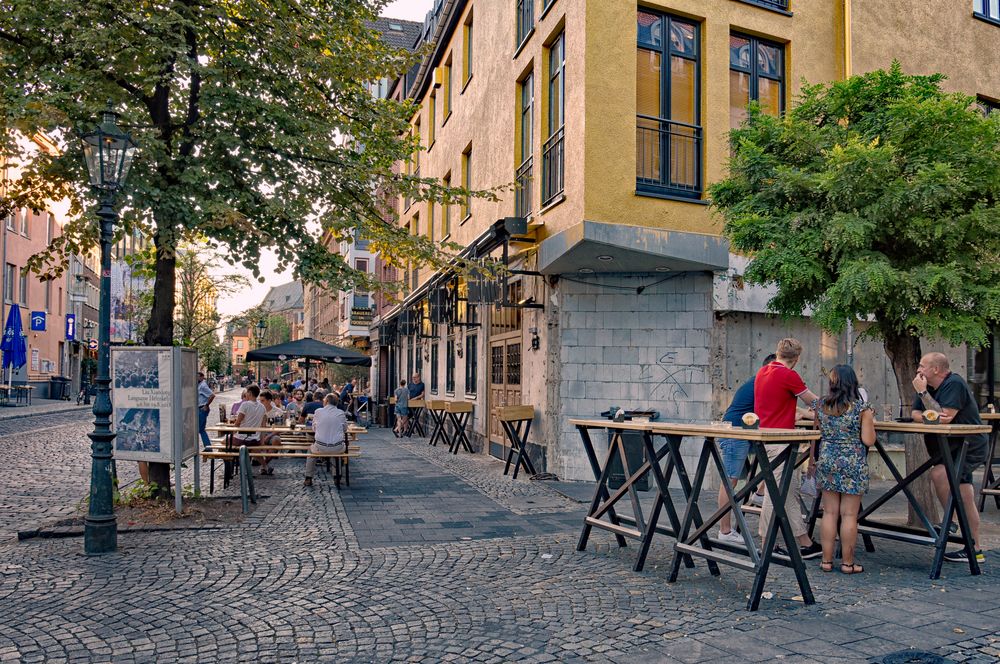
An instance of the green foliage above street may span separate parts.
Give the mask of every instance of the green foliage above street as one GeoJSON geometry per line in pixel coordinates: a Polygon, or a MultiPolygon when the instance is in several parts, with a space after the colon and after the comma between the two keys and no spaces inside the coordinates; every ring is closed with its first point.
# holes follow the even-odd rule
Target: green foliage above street
{"type": "MultiPolygon", "coordinates": [[[[89,130],[110,98],[140,146],[122,202],[124,229],[140,226],[155,240],[155,282],[147,343],[169,343],[173,337],[175,255],[180,243],[199,237],[224,251],[225,260],[257,275],[263,248],[276,252],[279,271],[291,266],[295,276],[336,290],[370,283],[320,242],[324,231],[345,239],[357,233],[392,262],[443,265],[449,251],[398,226],[383,202],[397,196],[457,203],[466,195],[460,188],[444,188],[438,181],[394,172],[394,165],[413,156],[419,144],[408,132],[414,105],[374,98],[368,85],[406,72],[420,55],[388,47],[367,25],[385,4],[384,0],[159,0],[135,3],[0,0],[0,155],[25,168],[0,205],[44,207],[44,199],[70,199],[77,214],[92,204],[80,148],[72,133],[89,130]],[[43,131],[56,139],[63,152],[32,157],[20,153],[8,128],[29,136],[43,131]]],[[[58,273],[67,254],[95,244],[97,227],[89,213],[68,226],[47,254],[37,256],[30,266],[38,272],[58,273]]]]}
{"type": "Polygon", "coordinates": [[[875,320],[866,332],[884,340],[891,357],[896,340],[926,337],[976,345],[986,344],[989,326],[1000,318],[1000,116],[986,117],[969,96],[942,92],[942,76],[909,76],[895,63],[888,71],[877,71],[830,84],[804,86],[799,102],[781,119],[752,110],[748,122],[731,134],[732,155],[729,177],[709,188],[715,206],[725,216],[725,230],[734,250],[752,258],[745,276],[749,282],[778,287],[770,305],[775,312],[792,317],[811,306],[813,319],[826,330],[839,333],[848,321],[875,320]]]}

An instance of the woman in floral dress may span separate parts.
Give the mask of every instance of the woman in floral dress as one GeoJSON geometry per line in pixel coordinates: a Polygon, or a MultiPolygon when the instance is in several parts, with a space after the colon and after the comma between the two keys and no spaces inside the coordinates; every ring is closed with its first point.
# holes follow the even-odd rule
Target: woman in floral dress
{"type": "Polygon", "coordinates": [[[821,536],[823,552],[821,569],[826,572],[832,571],[838,524],[842,553],[841,572],[847,574],[862,573],[865,568],[853,562],[858,528],[857,519],[862,495],[868,490],[869,472],[867,460],[868,448],[875,443],[874,415],[870,404],[861,398],[856,374],[849,365],[836,365],[829,374],[829,394],[813,403],[818,427],[821,433],[821,449],[816,470],[817,486],[822,489],[823,513],[821,536]]]}

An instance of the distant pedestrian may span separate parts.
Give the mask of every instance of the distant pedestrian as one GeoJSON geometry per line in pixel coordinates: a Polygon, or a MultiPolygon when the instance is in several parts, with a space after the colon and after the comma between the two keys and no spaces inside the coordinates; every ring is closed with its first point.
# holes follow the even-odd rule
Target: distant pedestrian
{"type": "Polygon", "coordinates": [[[400,381],[400,386],[396,389],[394,394],[396,401],[394,412],[396,416],[396,423],[393,432],[397,438],[401,437],[406,431],[408,422],[409,410],[408,406],[409,398],[409,391],[405,379],[400,381]]]}
{"type": "Polygon", "coordinates": [[[210,405],[214,400],[216,396],[214,392],[209,386],[204,373],[199,371],[198,398],[199,433],[204,449],[208,450],[211,444],[206,430],[207,422],[210,412],[210,405]]]}

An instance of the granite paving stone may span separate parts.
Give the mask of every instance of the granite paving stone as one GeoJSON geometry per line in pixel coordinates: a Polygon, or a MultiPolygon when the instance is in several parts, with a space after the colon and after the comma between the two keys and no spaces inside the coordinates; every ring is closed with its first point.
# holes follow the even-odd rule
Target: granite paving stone
{"type": "MultiPolygon", "coordinates": [[[[425,662],[715,662],[719,661],[860,662],[905,648],[922,636],[926,647],[956,662],[997,661],[1000,645],[994,626],[1000,619],[996,553],[989,550],[983,576],[971,577],[951,565],[939,582],[927,580],[928,550],[880,540],[876,552],[864,554],[865,575],[820,574],[813,564],[808,569],[818,604],[804,607],[790,571],[774,568],[760,612],[744,611],[752,577],[730,567],[714,578],[701,562],[668,584],[672,548],[664,538],[654,541],[644,573],[632,572],[636,546],[619,549],[607,533],[595,532],[585,552],[574,550],[587,505],[560,493],[546,482],[502,476],[503,464],[482,455],[453,455],[418,438],[398,440],[385,430],[374,429],[361,438],[362,456],[352,463],[351,485],[338,491],[324,471],[310,488],[302,486],[302,462],[275,461],[276,475],[257,481],[264,498],[250,518],[211,531],[122,533],[116,555],[85,558],[80,538],[0,541],[0,661],[425,662]]],[[[87,416],[58,413],[32,424],[31,417],[0,422],[0,507],[0,534],[71,514],[87,488],[87,416]],[[83,468],[68,469],[57,481],[42,470],[64,457],[83,468]],[[58,453],[38,440],[42,428],[47,441],[60,444],[58,453]]],[[[118,472],[127,480],[134,464],[123,464],[118,472]]]]}

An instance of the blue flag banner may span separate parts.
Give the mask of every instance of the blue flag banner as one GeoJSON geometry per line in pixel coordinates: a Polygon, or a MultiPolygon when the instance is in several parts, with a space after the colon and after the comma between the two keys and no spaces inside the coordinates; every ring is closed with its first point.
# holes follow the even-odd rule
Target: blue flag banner
{"type": "Polygon", "coordinates": [[[17,370],[27,362],[27,348],[23,332],[20,311],[18,304],[12,304],[4,329],[3,338],[0,348],[3,352],[3,368],[12,367],[17,370]]]}
{"type": "Polygon", "coordinates": [[[67,314],[65,318],[65,339],[72,341],[76,339],[76,325],[75,314],[67,314]]]}

